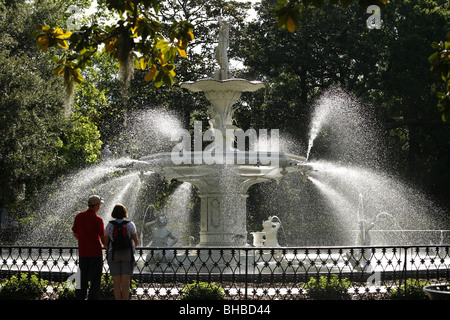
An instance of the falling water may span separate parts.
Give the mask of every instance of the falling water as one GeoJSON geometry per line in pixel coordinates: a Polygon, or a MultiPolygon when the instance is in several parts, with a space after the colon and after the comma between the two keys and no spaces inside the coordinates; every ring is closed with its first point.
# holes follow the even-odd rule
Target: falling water
{"type": "Polygon", "coordinates": [[[418,190],[382,172],[359,167],[345,166],[329,162],[310,163],[316,170],[309,179],[317,186],[322,186],[321,190],[334,205],[336,213],[347,213],[350,219],[364,219],[368,221],[377,221],[376,217],[387,216],[391,217],[391,222],[382,224],[379,218],[375,226],[379,229],[386,228],[401,230],[406,228],[414,230],[434,230],[444,228],[443,221],[439,220],[440,209],[422,193],[418,190]],[[361,198],[364,198],[364,212],[361,212],[361,198]],[[322,185],[332,186],[332,190],[328,190],[322,185]],[[355,202],[352,207],[351,199],[355,202]]]}
{"type": "MultiPolygon", "coordinates": [[[[386,152],[381,145],[375,121],[369,117],[367,109],[351,97],[338,90],[332,90],[322,95],[315,105],[316,111],[311,123],[308,145],[306,154],[312,169],[306,182],[294,174],[284,177],[279,185],[272,189],[273,183],[265,184],[269,191],[259,193],[260,197],[255,201],[264,211],[265,217],[276,215],[283,221],[290,245],[343,245],[355,243],[346,242],[350,231],[356,229],[356,222],[361,214],[368,220],[378,217],[382,223],[389,214],[403,230],[408,229],[438,230],[446,229],[445,220],[439,218],[442,213],[423,193],[382,170],[379,164],[386,152]],[[359,200],[364,198],[364,212],[359,210],[359,200]]],[[[37,204],[37,213],[26,226],[19,243],[73,245],[75,241],[70,230],[76,213],[87,209],[86,200],[90,194],[99,194],[106,199],[99,214],[107,220],[114,204],[121,201],[129,210],[130,217],[142,221],[145,209],[135,207],[141,188],[140,174],[131,166],[138,161],[126,157],[106,161],[63,177],[53,185],[47,187],[40,198],[42,203],[37,204]]],[[[126,129],[117,143],[110,148],[117,154],[125,154],[135,157],[170,151],[173,144],[171,138],[184,127],[177,117],[165,111],[147,110],[132,116],[126,129]]],[[[191,184],[183,183],[175,191],[163,211],[168,217],[170,229],[179,236],[191,234],[191,184]]],[[[223,198],[224,217],[237,226],[245,226],[247,221],[235,221],[236,201],[243,201],[242,195],[232,188],[236,185],[236,168],[231,166],[223,169],[220,174],[223,198]]],[[[288,145],[297,147],[301,145],[288,140],[288,145]]],[[[255,220],[254,225],[260,229],[260,224],[255,220]]]]}
{"type": "MultiPolygon", "coordinates": [[[[293,183],[292,179],[301,180],[293,175],[284,177],[278,189],[271,189],[269,184],[266,188],[271,191],[264,193],[259,192],[261,208],[268,209],[268,214],[280,216],[287,226],[292,227],[287,232],[294,232],[290,243],[298,245],[308,244],[313,245],[354,245],[359,219],[370,221],[378,219],[372,232],[377,232],[377,236],[372,238],[372,244],[382,244],[417,243],[417,238],[403,238],[402,230],[409,229],[413,235],[413,230],[436,230],[447,229],[443,210],[433,203],[421,190],[390,173],[389,150],[384,147],[382,127],[378,125],[371,108],[360,103],[354,98],[339,90],[330,90],[322,95],[315,103],[315,110],[311,122],[307,152],[308,164],[313,168],[306,183],[293,183]]],[[[423,240],[425,233],[421,233],[423,240]]]]}
{"type": "MultiPolygon", "coordinates": [[[[134,169],[133,165],[141,161],[129,158],[159,152],[170,151],[172,135],[182,130],[182,124],[176,116],[164,110],[149,109],[144,111],[139,111],[129,117],[127,126],[116,143],[110,145],[111,150],[117,155],[127,155],[117,159],[109,159],[74,173],[63,176],[53,184],[45,187],[38,199],[39,203],[36,203],[36,213],[30,221],[24,225],[22,236],[17,240],[19,244],[62,245],[72,245],[76,243],[72,235],[71,229],[75,215],[79,212],[87,209],[87,200],[90,194],[98,194],[106,201],[98,213],[105,222],[111,219],[110,215],[115,204],[120,203],[124,204],[127,208],[130,219],[140,219],[137,206],[141,183],[139,172],[134,169]]],[[[181,216],[185,215],[182,211],[177,209],[181,216]]]]}
{"type": "Polygon", "coordinates": [[[189,182],[184,182],[179,186],[177,187],[170,197],[165,206],[161,211],[168,219],[168,223],[167,228],[173,232],[177,237],[189,235],[191,230],[190,222],[190,217],[191,209],[190,204],[192,196],[192,186],[189,182]]]}
{"type": "Polygon", "coordinates": [[[97,193],[102,195],[105,202],[98,214],[106,221],[111,220],[111,216],[110,215],[114,207],[118,203],[123,204],[127,209],[129,219],[135,219],[135,205],[140,189],[141,181],[137,173],[133,172],[123,176],[114,178],[99,187],[97,193]]]}
{"type": "Polygon", "coordinates": [[[133,215],[133,207],[139,188],[140,181],[137,173],[128,173],[129,168],[135,161],[128,158],[122,158],[108,160],[70,175],[65,176],[41,193],[42,202],[37,204],[37,213],[30,222],[24,226],[24,232],[18,242],[46,245],[52,244],[69,245],[74,243],[74,239],[71,233],[71,229],[75,215],[79,212],[87,209],[87,199],[92,194],[99,193],[105,200],[105,204],[99,212],[104,219],[108,219],[113,206],[117,202],[131,203],[129,213],[133,215]]]}
{"type": "Polygon", "coordinates": [[[180,237],[189,235],[194,227],[192,225],[191,212],[192,186],[189,182],[184,182],[178,186],[170,196],[163,208],[155,209],[153,204],[148,205],[144,212],[140,222],[141,228],[138,232],[141,245],[148,245],[151,241],[151,232],[150,228],[146,228],[145,224],[155,220],[157,215],[164,215],[167,219],[167,224],[166,228],[170,230],[175,236],[180,237]]]}
{"type": "Polygon", "coordinates": [[[118,147],[137,157],[150,155],[161,152],[170,152],[173,146],[172,138],[178,138],[184,129],[182,123],[176,115],[164,110],[149,109],[144,111],[140,111],[130,116],[129,123],[126,130],[122,134],[123,139],[118,147]]]}
{"type": "MultiPolygon", "coordinates": [[[[246,225],[245,216],[240,215],[238,211],[242,209],[241,204],[245,201],[239,189],[240,185],[239,180],[239,174],[238,167],[234,165],[225,165],[220,171],[219,181],[220,191],[223,195],[220,204],[221,217],[226,221],[225,224],[235,226],[234,231],[238,234],[244,234],[246,231],[246,225]]],[[[236,243],[240,243],[241,239],[236,239],[236,243]]]]}
{"type": "Polygon", "coordinates": [[[349,232],[358,226],[355,223],[354,215],[355,209],[355,203],[351,201],[352,199],[345,196],[342,192],[342,190],[337,190],[331,185],[326,184],[312,177],[307,178],[320,190],[325,197],[324,198],[332,209],[334,213],[334,223],[336,224],[336,228],[341,235],[340,239],[345,238],[349,238],[351,234],[349,232]]]}

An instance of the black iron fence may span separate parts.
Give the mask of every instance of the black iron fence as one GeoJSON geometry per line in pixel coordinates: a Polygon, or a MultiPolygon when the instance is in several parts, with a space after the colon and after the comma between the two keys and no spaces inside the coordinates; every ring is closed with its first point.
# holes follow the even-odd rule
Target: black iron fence
{"type": "MultiPolygon", "coordinates": [[[[447,284],[450,280],[450,260],[449,245],[437,246],[384,246],[362,247],[288,247],[266,248],[245,247],[225,248],[188,248],[182,247],[166,249],[137,247],[135,255],[136,262],[131,293],[133,299],[173,300],[182,298],[183,287],[194,282],[212,283],[223,289],[226,299],[234,300],[297,299],[312,299],[315,288],[324,294],[324,298],[330,298],[328,285],[335,290],[338,286],[341,296],[350,299],[383,299],[400,288],[417,283],[421,285],[436,284],[447,284]]],[[[17,273],[31,273],[48,281],[42,298],[57,299],[61,289],[75,288],[78,271],[78,251],[76,247],[0,246],[0,270],[2,283],[17,273]]],[[[109,269],[106,260],[104,266],[104,275],[108,275],[109,269]]]]}

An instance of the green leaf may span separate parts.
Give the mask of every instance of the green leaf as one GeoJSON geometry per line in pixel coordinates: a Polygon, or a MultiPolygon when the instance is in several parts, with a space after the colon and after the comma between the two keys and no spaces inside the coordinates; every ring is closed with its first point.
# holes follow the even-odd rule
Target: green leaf
{"type": "Polygon", "coordinates": [[[435,50],[439,50],[439,45],[435,40],[433,43],[432,41],[431,47],[435,50]]]}
{"type": "Polygon", "coordinates": [[[147,62],[145,57],[142,57],[140,60],[139,67],[140,65],[141,70],[145,70],[146,66],[147,66],[147,62]]]}
{"type": "Polygon", "coordinates": [[[166,50],[169,46],[170,44],[170,42],[163,40],[161,40],[157,42],[155,46],[158,49],[162,51],[166,50]]]}
{"type": "Polygon", "coordinates": [[[162,72],[158,72],[155,78],[155,87],[158,88],[162,86],[163,84],[163,77],[164,73],[162,72]]]}
{"type": "Polygon", "coordinates": [[[147,82],[148,82],[152,81],[157,74],[158,72],[156,68],[156,67],[152,68],[147,72],[147,73],[144,80],[147,82]]]}
{"type": "Polygon", "coordinates": [[[325,2],[323,1],[325,0],[313,0],[313,5],[318,8],[322,8],[323,7],[325,2]]]}
{"type": "Polygon", "coordinates": [[[428,61],[431,63],[432,63],[436,60],[438,56],[438,52],[436,52],[434,53],[428,57],[428,61]]]}

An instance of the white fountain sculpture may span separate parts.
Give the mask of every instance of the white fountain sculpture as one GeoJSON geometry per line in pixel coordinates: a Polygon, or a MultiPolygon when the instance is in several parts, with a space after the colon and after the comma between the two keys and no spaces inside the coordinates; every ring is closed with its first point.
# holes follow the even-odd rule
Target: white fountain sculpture
{"type": "MultiPolygon", "coordinates": [[[[155,220],[152,221],[145,224],[146,227],[152,227],[152,234],[151,241],[148,245],[148,247],[169,248],[175,245],[178,241],[178,237],[173,234],[170,230],[166,228],[167,222],[167,218],[163,215],[157,214],[155,220]]],[[[150,263],[165,263],[169,262],[175,265],[178,264],[175,258],[173,251],[169,250],[156,250],[154,253],[150,252],[147,254],[146,261],[150,263]]]]}
{"type": "Polygon", "coordinates": [[[253,184],[274,180],[279,181],[286,173],[296,171],[305,174],[310,169],[306,162],[306,158],[273,150],[247,150],[235,147],[237,134],[244,131],[233,125],[233,115],[236,109],[234,104],[240,97],[243,92],[253,92],[266,87],[261,81],[252,81],[236,78],[228,78],[228,61],[226,52],[228,45],[229,32],[227,23],[219,19],[220,25],[219,43],[216,50],[216,57],[220,67],[215,74],[215,78],[202,79],[194,82],[183,82],[180,87],[193,92],[203,92],[211,104],[209,108],[210,120],[209,137],[203,136],[203,141],[214,141],[204,150],[198,150],[195,145],[199,142],[194,140],[194,151],[189,150],[177,149],[167,153],[161,153],[140,158],[140,163],[146,163],[141,170],[149,170],[159,173],[169,181],[173,179],[184,182],[189,182],[198,188],[201,202],[200,241],[199,246],[242,246],[247,244],[246,205],[247,191],[253,184]],[[181,152],[186,161],[175,163],[173,159],[178,157],[181,152]],[[214,156],[215,161],[206,161],[206,154],[214,156]]]}
{"type": "Polygon", "coordinates": [[[227,54],[227,50],[229,46],[229,26],[228,22],[219,17],[219,37],[218,46],[216,47],[215,56],[217,61],[219,65],[219,69],[215,72],[214,77],[217,80],[224,80],[228,79],[229,67],[229,63],[227,54]]]}
{"type": "Polygon", "coordinates": [[[278,238],[277,234],[280,227],[281,227],[281,223],[280,219],[276,216],[272,216],[265,220],[262,225],[264,230],[257,232],[252,232],[253,238],[253,245],[256,247],[263,247],[261,246],[270,247],[279,247],[278,238]],[[273,221],[276,219],[277,221],[273,221]]]}

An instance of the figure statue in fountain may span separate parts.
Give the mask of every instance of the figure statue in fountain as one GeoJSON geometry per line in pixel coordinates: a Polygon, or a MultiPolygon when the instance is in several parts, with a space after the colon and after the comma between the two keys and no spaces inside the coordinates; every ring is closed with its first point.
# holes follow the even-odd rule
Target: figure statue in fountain
{"type": "Polygon", "coordinates": [[[263,221],[262,226],[263,226],[263,230],[259,232],[252,232],[253,237],[253,245],[260,248],[255,254],[259,255],[261,254],[265,256],[264,260],[265,259],[278,259],[283,256],[280,250],[260,250],[266,247],[280,247],[277,236],[278,231],[281,226],[281,220],[276,216],[269,216],[267,220],[263,221]]]}
{"type": "Polygon", "coordinates": [[[357,244],[359,246],[370,246],[371,244],[371,238],[369,232],[374,226],[374,222],[369,222],[365,220],[361,220],[358,222],[359,226],[359,231],[358,235],[357,244]]]}
{"type": "Polygon", "coordinates": [[[278,244],[277,233],[281,225],[281,221],[277,216],[268,217],[263,223],[262,226],[263,226],[263,230],[259,232],[251,232],[254,238],[253,245],[256,247],[263,247],[261,246],[270,247],[276,247],[281,246],[278,244]],[[274,221],[275,218],[279,222],[274,221]]]}
{"type": "MultiPolygon", "coordinates": [[[[152,231],[151,242],[147,245],[150,247],[165,247],[170,248],[178,242],[178,237],[173,234],[170,230],[166,228],[168,222],[166,217],[162,214],[158,213],[156,215],[156,219],[152,221],[145,224],[145,227],[152,227],[152,231]]],[[[146,258],[147,262],[170,262],[175,265],[177,265],[177,262],[172,251],[168,250],[156,250],[156,251],[148,253],[146,258]]]]}
{"type": "Polygon", "coordinates": [[[278,247],[280,246],[278,242],[277,234],[280,227],[281,227],[281,223],[280,219],[276,216],[272,216],[263,222],[263,228],[262,232],[265,232],[264,237],[265,239],[263,243],[265,247],[278,247]],[[273,220],[277,219],[279,221],[278,222],[273,220]]]}
{"type": "Polygon", "coordinates": [[[101,152],[101,158],[103,161],[108,160],[112,157],[112,151],[110,150],[110,146],[108,145],[107,144],[101,152]]]}
{"type": "MultiPolygon", "coordinates": [[[[370,258],[370,252],[366,249],[362,249],[361,252],[356,252],[352,254],[347,252],[346,256],[348,260],[355,270],[365,271],[367,272],[371,271],[370,258]]],[[[359,220],[358,225],[359,229],[358,236],[356,243],[357,246],[371,246],[371,239],[369,231],[373,228],[375,224],[373,221],[369,222],[365,220],[359,220]]]]}
{"type": "Polygon", "coordinates": [[[227,50],[229,45],[229,26],[228,22],[219,17],[219,35],[218,46],[216,47],[215,54],[216,59],[219,65],[219,69],[215,71],[214,78],[217,80],[224,80],[228,79],[229,63],[227,54],[227,50]]]}

